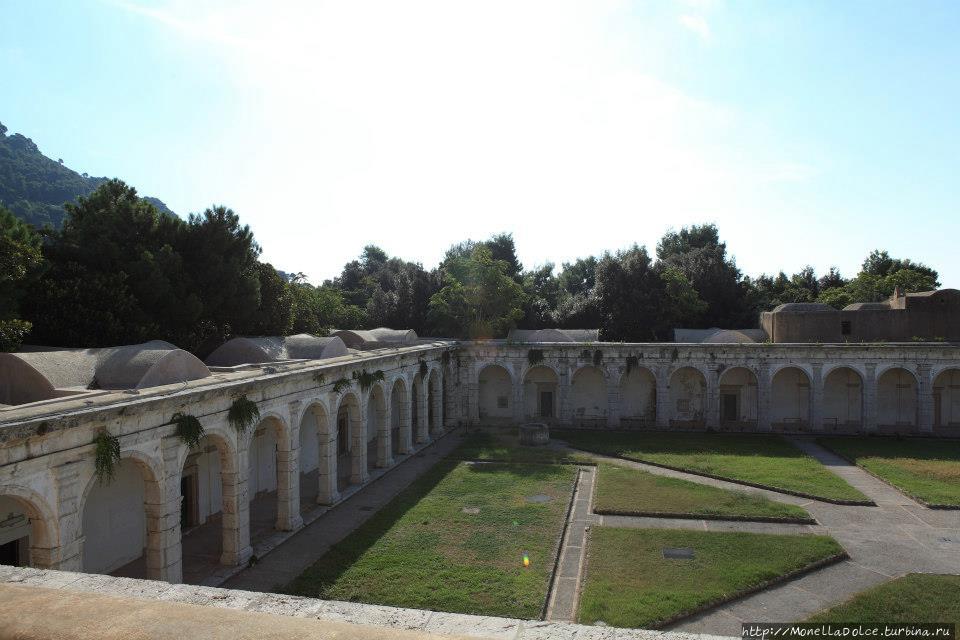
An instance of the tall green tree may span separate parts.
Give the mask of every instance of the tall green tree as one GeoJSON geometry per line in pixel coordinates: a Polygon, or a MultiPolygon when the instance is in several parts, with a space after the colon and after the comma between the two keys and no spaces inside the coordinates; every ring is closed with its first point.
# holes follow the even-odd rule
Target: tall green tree
{"type": "Polygon", "coordinates": [[[523,305],[525,297],[521,286],[510,276],[511,266],[506,261],[494,259],[490,248],[482,244],[475,245],[469,255],[452,255],[445,262],[443,272],[444,286],[430,299],[430,314],[435,326],[445,335],[472,338],[484,338],[503,337],[523,316],[523,305]]]}
{"type": "Polygon", "coordinates": [[[20,318],[20,304],[42,261],[39,236],[26,224],[20,220],[10,211],[0,205],[0,351],[15,351],[31,328],[31,323],[20,318]]]}

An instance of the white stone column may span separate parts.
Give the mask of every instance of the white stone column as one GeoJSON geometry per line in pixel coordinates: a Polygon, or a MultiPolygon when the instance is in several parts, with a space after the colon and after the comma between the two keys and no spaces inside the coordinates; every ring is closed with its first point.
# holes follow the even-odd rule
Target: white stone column
{"type": "Polygon", "coordinates": [[[621,402],[619,382],[616,375],[615,366],[613,372],[608,369],[606,378],[607,392],[607,427],[612,429],[618,427],[620,422],[620,412],[621,402]]]}
{"type": "Polygon", "coordinates": [[[185,445],[176,436],[163,439],[161,443],[164,476],[161,480],[160,501],[154,504],[148,501],[145,505],[147,524],[147,538],[146,561],[148,578],[161,580],[173,583],[182,583],[182,534],[180,524],[182,501],[180,482],[181,476],[180,453],[185,445]]]}
{"type": "Polygon", "coordinates": [[[718,429],[720,424],[719,387],[719,377],[721,372],[719,366],[715,364],[710,364],[707,368],[707,375],[705,376],[706,386],[706,399],[705,426],[708,428],[718,429]]]}
{"type": "Polygon", "coordinates": [[[770,419],[770,402],[771,380],[769,363],[763,362],[758,366],[757,377],[757,427],[758,431],[771,431],[772,427],[770,419]]]}
{"type": "Polygon", "coordinates": [[[349,436],[351,440],[351,473],[350,480],[351,484],[361,485],[369,480],[369,474],[367,466],[366,410],[368,410],[367,403],[361,398],[359,402],[359,408],[351,411],[349,418],[349,436]],[[359,415],[353,414],[359,411],[359,415]]]}
{"type": "Polygon", "coordinates": [[[278,442],[276,466],[277,470],[277,515],[276,528],[281,531],[295,531],[304,525],[300,512],[300,440],[299,433],[300,425],[298,420],[301,404],[298,400],[288,404],[288,413],[287,428],[278,442]]]}
{"type": "Polygon", "coordinates": [[[559,400],[559,410],[556,418],[561,425],[572,425],[571,396],[571,376],[569,364],[561,363],[559,370],[559,382],[558,386],[559,400]]]}
{"type": "Polygon", "coordinates": [[[674,414],[674,408],[671,404],[670,399],[670,390],[669,386],[670,374],[669,366],[661,366],[656,368],[654,372],[656,389],[656,426],[659,428],[669,428],[671,420],[674,414]]]}
{"type": "MultiPolygon", "coordinates": [[[[424,444],[429,442],[430,438],[427,419],[427,389],[429,382],[428,378],[421,377],[420,383],[416,386],[417,392],[413,394],[413,400],[416,404],[417,411],[415,428],[415,442],[418,444],[424,444]]],[[[417,373],[413,377],[421,375],[417,373]]],[[[413,390],[413,385],[410,386],[413,390]]]]}
{"type": "Polygon", "coordinates": [[[337,480],[337,415],[333,411],[326,414],[327,424],[319,430],[318,437],[319,458],[318,463],[318,492],[317,503],[323,505],[332,505],[339,501],[340,497],[337,480]]]}
{"type": "Polygon", "coordinates": [[[380,468],[387,468],[394,464],[392,448],[392,439],[391,435],[392,415],[391,408],[386,401],[386,397],[384,394],[384,411],[380,418],[377,427],[377,455],[376,466],[380,468]]]}
{"type": "MultiPolygon", "coordinates": [[[[511,366],[513,375],[512,380],[512,413],[514,423],[519,424],[525,421],[525,403],[526,401],[522,367],[506,365],[511,366]]],[[[477,394],[477,403],[479,406],[479,397],[477,394]]]]}
{"type": "MultiPolygon", "coordinates": [[[[68,571],[82,571],[82,558],[83,538],[79,507],[82,488],[79,482],[80,472],[85,462],[77,461],[56,466],[52,470],[56,478],[57,494],[57,526],[59,530],[59,546],[52,545],[48,548],[32,546],[30,550],[31,561],[37,568],[47,568],[68,571]]],[[[51,540],[56,539],[55,532],[50,532],[51,540]]]]}
{"type": "Polygon", "coordinates": [[[931,367],[928,363],[921,363],[917,365],[917,374],[919,381],[917,392],[917,430],[921,433],[931,433],[933,429],[934,408],[933,381],[931,367]]]}
{"type": "Polygon", "coordinates": [[[249,438],[242,434],[238,439],[238,449],[232,466],[234,470],[221,470],[222,488],[222,548],[221,563],[230,566],[240,565],[248,561],[253,552],[250,542],[249,493],[248,483],[249,467],[249,438]]]}
{"type": "Polygon", "coordinates": [[[878,427],[877,378],[876,377],[876,363],[867,363],[865,366],[865,372],[863,388],[863,427],[866,432],[875,432],[878,427]]]}
{"type": "Polygon", "coordinates": [[[811,362],[812,371],[810,399],[809,418],[810,424],[808,425],[810,430],[816,432],[822,432],[824,428],[824,394],[823,363],[819,362],[811,362]]]}
{"type": "Polygon", "coordinates": [[[399,440],[398,453],[405,455],[411,453],[413,449],[413,436],[412,413],[413,404],[412,399],[412,386],[409,379],[404,379],[404,400],[400,403],[399,440]]]}

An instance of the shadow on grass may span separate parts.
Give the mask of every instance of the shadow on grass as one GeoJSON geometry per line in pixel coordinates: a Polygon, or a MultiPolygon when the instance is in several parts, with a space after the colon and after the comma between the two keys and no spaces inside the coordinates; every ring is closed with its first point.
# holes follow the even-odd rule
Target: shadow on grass
{"type": "Polygon", "coordinates": [[[342,574],[349,568],[405,515],[450,474],[462,462],[455,460],[441,460],[364,523],[333,546],[301,575],[277,592],[286,594],[318,597],[328,587],[336,583],[342,574]]]}

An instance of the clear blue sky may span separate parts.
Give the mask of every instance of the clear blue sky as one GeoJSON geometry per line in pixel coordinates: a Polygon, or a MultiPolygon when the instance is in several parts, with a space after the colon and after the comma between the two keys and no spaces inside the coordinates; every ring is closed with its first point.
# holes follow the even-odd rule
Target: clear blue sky
{"type": "Polygon", "coordinates": [[[943,285],[960,288],[960,2],[663,0],[659,2],[557,1],[271,3],[0,0],[0,122],[34,139],[46,154],[90,175],[118,176],[184,215],[218,202],[233,207],[254,230],[268,260],[283,270],[306,272],[315,282],[332,276],[368,242],[432,268],[450,243],[512,230],[526,266],[563,261],[637,242],[652,247],[665,230],[700,221],[713,221],[747,274],[838,266],[849,277],[871,249],[882,248],[938,268],[943,285]]]}

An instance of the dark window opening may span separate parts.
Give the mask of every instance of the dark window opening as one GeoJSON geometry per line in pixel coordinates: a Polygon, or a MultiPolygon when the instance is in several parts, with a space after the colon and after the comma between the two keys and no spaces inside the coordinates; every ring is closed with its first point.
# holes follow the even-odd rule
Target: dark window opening
{"type": "Polygon", "coordinates": [[[850,335],[852,331],[851,321],[841,321],[841,331],[842,335],[850,335]]]}

